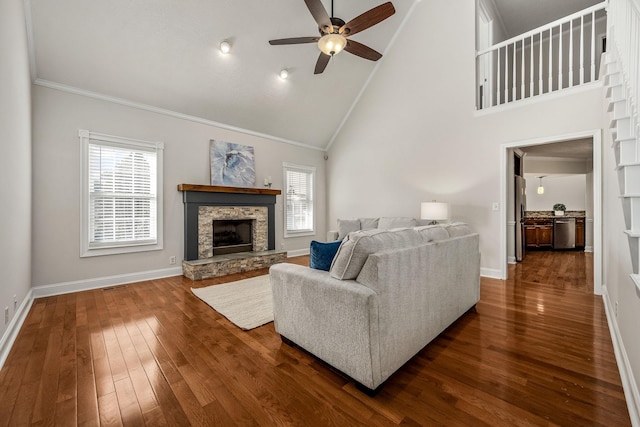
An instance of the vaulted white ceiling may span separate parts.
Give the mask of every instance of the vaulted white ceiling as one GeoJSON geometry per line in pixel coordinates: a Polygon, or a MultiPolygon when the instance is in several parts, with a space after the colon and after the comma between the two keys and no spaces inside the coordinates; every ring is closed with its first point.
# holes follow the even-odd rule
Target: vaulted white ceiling
{"type": "MultiPolygon", "coordinates": [[[[32,70],[36,83],[110,97],[167,110],[286,141],[324,149],[337,131],[375,68],[375,63],[344,52],[332,59],[324,73],[319,75],[312,74],[320,51],[315,44],[271,46],[267,40],[292,37],[318,35],[317,26],[303,0],[25,0],[30,21],[32,70]],[[219,43],[227,39],[233,47],[229,55],[220,54],[219,43]],[[277,75],[282,68],[289,69],[289,78],[283,81],[277,75]]],[[[548,20],[549,10],[555,10],[554,20],[566,4],[586,6],[595,0],[537,0],[493,0],[513,32],[543,15],[548,20]]],[[[410,11],[421,0],[392,0],[397,13],[375,26],[357,34],[352,38],[384,54],[410,11]]],[[[386,0],[334,0],[334,15],[348,21],[386,0]]],[[[332,1],[322,0],[330,15],[332,1]]],[[[416,40],[416,54],[420,54],[420,40],[416,40]]]]}
{"type": "Polygon", "coordinates": [[[553,21],[602,2],[604,0],[492,0],[487,1],[493,1],[499,14],[499,19],[506,33],[507,38],[513,37],[553,21]]]}
{"type": "MultiPolygon", "coordinates": [[[[344,52],[334,57],[323,74],[312,74],[320,51],[315,44],[270,46],[268,39],[318,35],[317,25],[303,0],[135,0],[30,0],[36,79],[149,105],[304,144],[324,148],[330,140],[377,64],[344,52]],[[229,55],[220,54],[219,43],[226,39],[233,45],[229,55]],[[283,81],[277,75],[282,68],[289,69],[289,78],[283,81]]],[[[396,15],[352,37],[383,54],[415,0],[395,0],[396,15]]],[[[347,21],[384,2],[384,0],[335,0],[334,15],[347,21]]],[[[331,15],[331,1],[324,0],[325,7],[331,15]]]]}

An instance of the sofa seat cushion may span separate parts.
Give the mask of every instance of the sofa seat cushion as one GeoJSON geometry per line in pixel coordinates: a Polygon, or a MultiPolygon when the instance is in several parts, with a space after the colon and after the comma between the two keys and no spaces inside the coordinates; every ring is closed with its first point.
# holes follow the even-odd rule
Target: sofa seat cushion
{"type": "Polygon", "coordinates": [[[409,247],[413,247],[423,243],[425,238],[416,230],[411,228],[405,229],[383,230],[379,229],[369,230],[363,230],[351,233],[343,240],[333,261],[330,270],[330,275],[336,279],[345,280],[355,279],[359,274],[369,255],[378,251],[409,247]]]}
{"type": "Polygon", "coordinates": [[[310,244],[310,268],[327,271],[329,271],[332,262],[341,243],[339,240],[325,243],[312,240],[310,244]]]}

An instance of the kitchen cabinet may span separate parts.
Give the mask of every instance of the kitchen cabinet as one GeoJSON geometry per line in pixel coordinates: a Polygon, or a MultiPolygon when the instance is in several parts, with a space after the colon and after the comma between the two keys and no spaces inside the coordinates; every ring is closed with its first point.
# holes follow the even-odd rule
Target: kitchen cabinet
{"type": "Polygon", "coordinates": [[[524,223],[525,246],[530,249],[537,248],[551,248],[553,244],[553,221],[546,219],[527,219],[524,223]]]}
{"type": "Polygon", "coordinates": [[[584,249],[585,245],[585,218],[576,218],[575,233],[575,244],[576,248],[584,249]]]}

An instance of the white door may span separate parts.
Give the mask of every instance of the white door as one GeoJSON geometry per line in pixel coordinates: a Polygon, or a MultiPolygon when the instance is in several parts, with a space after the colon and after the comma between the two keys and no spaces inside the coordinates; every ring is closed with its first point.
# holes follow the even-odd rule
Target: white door
{"type": "MultiPolygon", "coordinates": [[[[479,108],[486,108],[493,105],[492,99],[493,93],[492,86],[492,63],[493,53],[487,53],[478,58],[477,80],[478,92],[478,104],[479,108]]],[[[492,32],[493,23],[481,0],[478,4],[477,35],[477,47],[478,51],[482,51],[493,45],[493,30],[492,32]]]]}

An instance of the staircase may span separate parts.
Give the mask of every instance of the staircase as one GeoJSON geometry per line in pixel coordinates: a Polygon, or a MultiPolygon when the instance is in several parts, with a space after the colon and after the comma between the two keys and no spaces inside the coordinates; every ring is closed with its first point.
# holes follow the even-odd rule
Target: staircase
{"type": "Polygon", "coordinates": [[[633,272],[630,276],[640,291],[640,121],[637,106],[638,96],[638,52],[637,48],[640,41],[638,30],[640,23],[640,15],[635,8],[636,24],[631,21],[629,11],[636,6],[629,0],[617,0],[610,3],[610,13],[624,15],[625,19],[616,23],[614,19],[608,21],[614,26],[609,33],[612,47],[605,57],[604,80],[608,102],[608,109],[611,120],[610,125],[617,168],[621,202],[623,207],[625,224],[632,261],[633,272]],[[622,35],[630,30],[622,27],[628,25],[635,37],[628,38],[622,35]],[[626,45],[631,41],[632,46],[620,46],[620,38],[626,45]],[[626,3],[622,14],[621,3],[626,3]]]}

